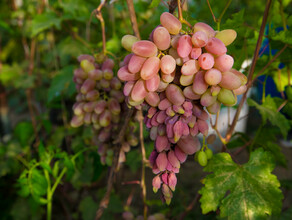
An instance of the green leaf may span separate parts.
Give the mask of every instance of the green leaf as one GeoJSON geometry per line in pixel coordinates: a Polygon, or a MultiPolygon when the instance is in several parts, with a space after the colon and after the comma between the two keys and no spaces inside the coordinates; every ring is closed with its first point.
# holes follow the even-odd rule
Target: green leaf
{"type": "Polygon", "coordinates": [[[161,1],[162,0],[152,0],[151,4],[150,4],[149,8],[154,8],[158,6],[161,1]]]}
{"type": "Polygon", "coordinates": [[[51,12],[47,12],[39,15],[36,15],[33,20],[32,23],[31,37],[33,37],[40,33],[41,32],[54,26],[59,30],[61,27],[61,25],[62,19],[58,17],[57,16],[55,13],[51,12]]]}
{"type": "Polygon", "coordinates": [[[234,163],[228,153],[221,153],[214,155],[213,159],[209,161],[204,171],[213,173],[208,175],[203,181],[204,186],[199,192],[202,196],[200,200],[203,214],[205,214],[211,211],[216,211],[219,206],[220,208],[220,217],[226,217],[231,220],[267,218],[267,215],[278,213],[281,211],[281,201],[283,196],[279,188],[280,184],[276,176],[271,173],[274,168],[273,158],[269,153],[264,151],[261,149],[257,149],[256,151],[252,152],[248,163],[241,165],[234,163]]]}
{"type": "Polygon", "coordinates": [[[248,99],[247,101],[250,106],[255,106],[259,111],[262,117],[263,121],[263,123],[266,123],[267,119],[275,126],[277,126],[280,130],[285,139],[286,138],[289,130],[290,128],[290,124],[287,118],[279,112],[277,110],[277,106],[275,102],[271,96],[270,95],[266,97],[265,102],[261,105],[257,103],[253,100],[252,99],[248,99]]]}
{"type": "Polygon", "coordinates": [[[66,156],[64,162],[65,168],[66,166],[68,170],[67,173],[67,180],[70,180],[72,177],[75,171],[75,167],[73,161],[72,163],[72,159],[71,161],[68,156],[66,156]]]}
{"type": "Polygon", "coordinates": [[[54,165],[52,173],[55,178],[57,178],[59,170],[59,161],[56,161],[54,165]]]}
{"type": "Polygon", "coordinates": [[[40,162],[40,166],[44,169],[47,170],[51,175],[52,173],[52,171],[50,166],[48,166],[50,165],[44,162],[40,162]]]}
{"type": "Polygon", "coordinates": [[[14,130],[14,134],[21,144],[22,146],[29,145],[29,142],[32,137],[33,135],[34,137],[34,132],[33,127],[31,123],[32,122],[21,122],[19,123],[18,123],[14,130]]]}
{"type": "Polygon", "coordinates": [[[50,102],[56,97],[60,96],[63,92],[67,92],[68,97],[69,96],[73,94],[75,92],[73,80],[73,66],[67,66],[61,70],[53,79],[50,87],[48,93],[48,102],[50,102]]]}
{"type": "Polygon", "coordinates": [[[29,179],[31,190],[32,195],[38,196],[42,196],[46,194],[47,190],[48,184],[45,177],[44,177],[40,171],[36,169],[33,169],[29,172],[31,172],[31,178],[29,179]]]}

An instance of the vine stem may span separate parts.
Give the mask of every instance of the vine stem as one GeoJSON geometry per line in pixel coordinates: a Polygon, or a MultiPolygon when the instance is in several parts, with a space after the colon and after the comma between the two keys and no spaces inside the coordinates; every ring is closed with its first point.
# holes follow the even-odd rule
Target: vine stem
{"type": "Polygon", "coordinates": [[[105,24],[101,11],[102,7],[105,5],[106,1],[107,0],[101,0],[101,2],[97,9],[95,11],[96,15],[95,13],[97,19],[99,20],[101,24],[102,36],[103,50],[103,54],[106,55],[106,39],[105,28],[105,24]]]}
{"type": "Polygon", "coordinates": [[[254,73],[257,60],[264,33],[265,28],[269,12],[271,5],[272,0],[267,0],[264,13],[262,22],[259,35],[256,46],[252,62],[251,67],[248,74],[248,80],[247,89],[242,98],[240,102],[235,115],[233,119],[232,126],[231,124],[230,128],[227,133],[226,138],[225,137],[227,144],[231,138],[233,133],[242,108],[246,100],[247,96],[247,94],[252,84],[250,83],[252,80],[253,75],[254,73]]]}
{"type": "Polygon", "coordinates": [[[228,1],[225,6],[218,19],[216,17],[214,14],[211,6],[209,0],[207,0],[207,3],[211,13],[214,21],[217,25],[217,28],[219,32],[220,28],[221,21],[226,11],[230,5],[232,1],[233,0],[228,0],[228,1]]]}
{"type": "Polygon", "coordinates": [[[184,24],[186,24],[192,31],[192,27],[193,28],[191,24],[183,18],[181,3],[181,1],[179,0],[177,0],[177,4],[178,10],[179,21],[184,24]]]}
{"type": "MultiPolygon", "coordinates": [[[[146,155],[144,142],[143,129],[143,119],[144,119],[142,110],[139,110],[137,114],[137,118],[139,122],[139,137],[140,141],[142,158],[141,179],[140,184],[142,192],[142,196],[144,209],[143,213],[144,219],[145,220],[147,219],[147,214],[148,208],[146,202],[146,197],[147,193],[145,181],[145,171],[146,155]]],[[[132,24],[132,28],[136,37],[139,39],[140,39],[140,35],[138,26],[137,21],[136,15],[134,7],[133,0],[127,0],[127,5],[129,10],[131,23],[132,24]]]]}

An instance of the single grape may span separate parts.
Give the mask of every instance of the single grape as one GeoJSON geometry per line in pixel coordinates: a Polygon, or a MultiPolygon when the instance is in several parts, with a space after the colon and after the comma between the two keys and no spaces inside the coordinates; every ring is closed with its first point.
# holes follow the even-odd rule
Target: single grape
{"type": "Polygon", "coordinates": [[[206,166],[208,162],[206,153],[204,151],[200,151],[198,154],[198,163],[202,166],[206,166]]]}

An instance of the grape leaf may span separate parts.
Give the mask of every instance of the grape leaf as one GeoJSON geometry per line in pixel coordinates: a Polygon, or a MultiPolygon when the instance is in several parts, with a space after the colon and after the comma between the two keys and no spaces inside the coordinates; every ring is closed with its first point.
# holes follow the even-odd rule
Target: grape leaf
{"type": "Polygon", "coordinates": [[[149,8],[154,8],[158,6],[161,1],[162,0],[152,0],[150,5],[149,8]]]}
{"type": "Polygon", "coordinates": [[[200,200],[203,214],[205,214],[211,211],[216,211],[219,206],[220,208],[220,217],[226,217],[231,220],[267,218],[267,215],[275,214],[281,212],[281,201],[283,196],[279,188],[280,184],[275,175],[271,174],[271,172],[274,168],[274,164],[273,157],[268,153],[260,148],[251,153],[250,159],[248,163],[241,165],[234,163],[228,153],[217,153],[204,169],[205,172],[214,172],[206,176],[207,177],[203,180],[204,186],[199,192],[202,196],[200,200]]]}
{"type": "Polygon", "coordinates": [[[265,102],[261,105],[257,103],[253,100],[252,99],[248,99],[247,101],[250,106],[254,106],[259,110],[263,120],[263,123],[266,123],[267,119],[274,125],[278,127],[280,127],[279,128],[281,132],[285,139],[287,136],[288,132],[290,128],[290,124],[288,119],[283,115],[279,112],[277,110],[277,106],[273,98],[270,95],[266,97],[265,102]]]}
{"type": "Polygon", "coordinates": [[[33,37],[37,35],[39,33],[53,26],[54,26],[58,29],[60,29],[62,20],[61,18],[58,18],[56,14],[52,12],[49,12],[35,16],[32,22],[32,30],[31,37],[33,37]]]}

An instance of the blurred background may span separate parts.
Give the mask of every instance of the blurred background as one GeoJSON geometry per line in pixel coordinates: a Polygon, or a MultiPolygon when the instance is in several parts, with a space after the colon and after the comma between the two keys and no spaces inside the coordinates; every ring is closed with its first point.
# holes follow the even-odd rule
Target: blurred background
{"type": "MultiPolygon", "coordinates": [[[[53,212],[52,219],[93,219],[106,188],[106,183],[110,164],[101,164],[97,149],[92,143],[92,132],[90,127],[71,128],[69,124],[72,116],[72,106],[75,101],[76,90],[72,80],[74,68],[78,67],[77,57],[81,54],[99,54],[102,50],[102,41],[100,22],[91,14],[101,2],[94,0],[1,0],[0,5],[0,208],[0,220],[46,219],[46,205],[42,198],[46,193],[47,181],[41,169],[27,169],[36,165],[52,172],[52,178],[56,180],[62,169],[66,166],[67,173],[57,188],[53,198],[53,212]],[[52,155],[54,159],[49,167],[42,162],[47,155],[52,155]]],[[[289,84],[288,77],[291,67],[292,51],[291,16],[292,6],[290,0],[273,0],[255,74],[261,74],[248,96],[259,103],[267,96],[271,97],[274,104],[279,106],[286,101],[285,87],[289,84]],[[259,72],[285,44],[289,46],[263,73],[259,72]]],[[[287,139],[283,138],[279,129],[272,124],[263,125],[261,116],[255,107],[245,106],[236,129],[237,133],[227,147],[232,151],[236,148],[246,144],[255,147],[263,147],[275,156],[277,167],[274,172],[280,180],[284,196],[283,205],[283,216],[291,216],[292,192],[292,159],[291,129],[287,134],[287,139]]],[[[233,0],[222,18],[221,29],[233,28],[237,31],[237,40],[228,47],[228,53],[235,59],[234,68],[239,69],[246,75],[255,49],[266,1],[242,0],[233,0]]],[[[179,219],[183,214],[186,219],[216,219],[216,213],[202,215],[199,204],[195,204],[190,212],[185,210],[192,203],[202,185],[200,180],[206,175],[191,156],[183,165],[178,176],[178,183],[171,205],[167,206],[160,201],[160,196],[152,192],[152,170],[146,167],[147,201],[150,214],[163,213],[168,219],[179,219]]],[[[136,216],[143,214],[143,207],[140,185],[130,184],[126,182],[140,180],[141,158],[140,147],[136,146],[126,156],[126,162],[122,165],[116,178],[109,206],[105,211],[102,219],[122,219],[121,213],[129,210],[136,216]]],[[[127,53],[121,46],[120,40],[123,35],[133,33],[126,1],[109,1],[102,10],[105,22],[107,42],[106,46],[116,63],[114,70],[118,70],[119,64],[127,53]]],[[[141,39],[148,39],[150,33],[159,23],[160,14],[169,9],[161,2],[157,8],[149,8],[151,1],[135,0],[134,3],[141,39]]],[[[205,0],[188,0],[184,6],[184,18],[193,24],[199,21],[206,22],[216,29],[216,25],[205,0]]],[[[224,107],[219,122],[220,131],[224,134],[234,113],[234,108],[224,107]]],[[[218,17],[228,1],[210,0],[214,14],[218,17]]],[[[280,111],[291,124],[292,116],[292,103],[287,101],[280,111]]],[[[144,133],[146,152],[148,157],[154,146],[145,127],[144,133]]],[[[238,161],[244,164],[248,159],[248,150],[240,153],[238,161]]],[[[222,146],[220,141],[216,140],[210,147],[215,152],[219,152],[222,146]]]]}

